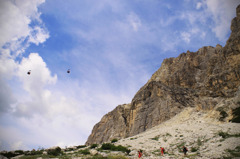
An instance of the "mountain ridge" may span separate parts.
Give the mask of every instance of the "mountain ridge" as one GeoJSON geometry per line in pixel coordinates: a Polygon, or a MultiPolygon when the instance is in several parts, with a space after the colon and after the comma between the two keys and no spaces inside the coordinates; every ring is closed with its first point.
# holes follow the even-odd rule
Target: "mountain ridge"
{"type": "Polygon", "coordinates": [[[201,48],[196,52],[189,52],[180,54],[178,57],[165,59],[162,63],[160,68],[154,73],[150,79],[136,94],[132,100],[131,103],[117,106],[114,110],[104,115],[100,122],[95,125],[86,143],[88,145],[96,143],[97,144],[110,141],[115,138],[120,139],[136,135],[160,124],[170,119],[179,113],[187,107],[191,107],[206,111],[220,109],[218,116],[220,121],[230,121],[233,117],[232,113],[234,109],[238,108],[240,104],[235,100],[236,98],[240,100],[239,94],[235,93],[239,90],[240,82],[240,4],[236,9],[236,16],[231,23],[231,34],[224,47],[220,45],[216,45],[216,47],[208,46],[201,48]]]}

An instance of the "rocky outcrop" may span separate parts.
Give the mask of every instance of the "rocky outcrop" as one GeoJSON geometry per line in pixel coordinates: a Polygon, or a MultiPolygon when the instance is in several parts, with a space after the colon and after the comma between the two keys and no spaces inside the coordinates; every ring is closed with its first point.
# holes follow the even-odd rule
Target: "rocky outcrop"
{"type": "Polygon", "coordinates": [[[115,138],[123,138],[135,135],[145,131],[171,118],[182,111],[186,107],[195,107],[202,110],[219,110],[218,114],[222,121],[226,121],[231,120],[232,116],[231,114],[232,110],[240,106],[239,90],[240,88],[240,4],[237,8],[237,16],[232,21],[231,28],[232,32],[225,46],[223,47],[219,45],[215,47],[208,46],[200,49],[196,52],[189,52],[180,54],[177,58],[169,58],[164,60],[160,68],[153,74],[151,78],[135,95],[130,104],[122,105],[118,106],[112,111],[103,117],[100,122],[95,125],[86,143],[86,144],[101,143],[109,141],[115,138]]]}

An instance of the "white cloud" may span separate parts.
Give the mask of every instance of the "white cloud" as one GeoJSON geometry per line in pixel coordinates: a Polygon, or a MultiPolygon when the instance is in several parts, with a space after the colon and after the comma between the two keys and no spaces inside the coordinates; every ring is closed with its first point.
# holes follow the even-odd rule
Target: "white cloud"
{"type": "Polygon", "coordinates": [[[189,43],[190,42],[191,34],[187,32],[182,32],[181,35],[182,39],[187,43],[189,43]]]}
{"type": "Polygon", "coordinates": [[[129,14],[127,19],[128,19],[129,22],[135,32],[136,32],[140,29],[138,28],[141,27],[142,23],[141,25],[141,20],[140,19],[136,14],[132,12],[132,13],[129,14]]]}
{"type": "Polygon", "coordinates": [[[200,2],[198,2],[196,6],[196,9],[200,9],[202,7],[202,3],[200,2]]]}
{"type": "Polygon", "coordinates": [[[0,4],[0,15],[1,13],[0,19],[1,23],[0,24],[0,33],[1,35],[0,40],[0,44],[1,48],[6,42],[9,42],[16,39],[28,36],[30,32],[29,28],[28,24],[29,25],[31,21],[27,16],[22,14],[20,9],[10,1],[1,1],[0,4]]]}
{"type": "Polygon", "coordinates": [[[0,92],[0,114],[6,112],[10,110],[10,106],[9,108],[10,105],[15,103],[16,101],[16,99],[13,94],[11,88],[7,85],[6,81],[3,80],[3,78],[0,78],[0,89],[1,87],[0,92]]]}
{"type": "Polygon", "coordinates": [[[46,64],[38,53],[32,53],[27,57],[29,58],[23,58],[20,64],[19,63],[18,76],[23,83],[24,89],[31,92],[32,91],[42,90],[45,85],[48,84],[55,84],[57,79],[57,77],[55,74],[52,78],[51,75],[50,70],[48,69],[46,64]],[[31,70],[31,75],[29,76],[27,76],[27,71],[30,70],[31,70]]]}
{"type": "Polygon", "coordinates": [[[232,18],[236,16],[236,8],[240,2],[237,0],[205,0],[203,1],[206,6],[206,11],[205,9],[206,14],[210,14],[209,17],[210,15],[213,19],[215,23],[216,24],[210,27],[212,27],[212,31],[216,34],[217,38],[221,41],[226,41],[227,39],[227,33],[228,33],[230,29],[230,25],[229,23],[232,19],[232,18]]]}
{"type": "Polygon", "coordinates": [[[46,30],[45,28],[42,28],[38,26],[34,27],[31,31],[30,37],[29,38],[29,42],[33,43],[37,45],[39,45],[39,43],[44,43],[46,40],[47,39],[49,38],[49,34],[46,30]]]}
{"type": "MultiPolygon", "coordinates": [[[[49,36],[48,31],[44,28],[40,18],[40,14],[37,7],[46,1],[42,0],[30,1],[26,0],[17,1],[0,1],[0,35],[1,33],[0,42],[0,58],[1,66],[0,71],[1,75],[0,79],[1,83],[1,88],[5,88],[4,92],[1,93],[2,103],[1,107],[1,111],[5,110],[9,110],[13,105],[17,106],[14,103],[16,98],[13,94],[9,81],[10,80],[16,80],[16,76],[23,84],[23,89],[29,93],[35,100],[37,96],[47,94],[47,93],[43,88],[46,84],[55,83],[57,78],[55,76],[51,78],[50,72],[47,68],[45,63],[42,59],[38,54],[30,54],[28,58],[23,58],[20,63],[15,61],[17,57],[21,59],[20,54],[24,53],[25,49],[29,46],[29,43],[34,43],[37,45],[44,42],[49,36]],[[32,68],[34,72],[30,78],[26,76],[26,72],[32,68]],[[34,19],[36,24],[29,26],[34,19]]],[[[18,104],[22,111],[26,112],[28,108],[26,105],[18,101],[18,104]]],[[[20,85],[16,87],[21,88],[20,85]]]]}
{"type": "Polygon", "coordinates": [[[15,55],[17,55],[24,52],[25,48],[27,47],[30,42],[37,44],[42,43],[49,37],[47,30],[43,27],[35,26],[30,26],[30,25],[33,19],[37,22],[37,25],[42,25],[42,23],[40,19],[40,14],[37,9],[38,6],[44,2],[44,0],[29,1],[27,0],[18,0],[16,1],[0,1],[0,15],[1,13],[0,20],[0,35],[1,33],[0,42],[0,47],[6,45],[5,49],[9,49],[9,50],[14,52],[15,55]],[[27,40],[27,43],[23,41],[27,40]],[[30,40],[27,39],[29,38],[30,40]],[[23,43],[24,42],[24,46],[23,43]]]}
{"type": "Polygon", "coordinates": [[[16,106],[16,110],[15,113],[20,116],[30,116],[35,113],[33,112],[39,113],[43,113],[51,103],[51,92],[47,89],[46,88],[47,85],[55,84],[57,80],[57,76],[56,75],[52,76],[50,72],[42,58],[36,53],[31,53],[28,58],[23,58],[21,62],[18,67],[18,71],[17,74],[19,79],[22,83],[22,86],[25,91],[29,94],[31,101],[26,102],[24,103],[20,103],[16,106]],[[31,74],[27,75],[28,70],[31,70],[31,74]]]}

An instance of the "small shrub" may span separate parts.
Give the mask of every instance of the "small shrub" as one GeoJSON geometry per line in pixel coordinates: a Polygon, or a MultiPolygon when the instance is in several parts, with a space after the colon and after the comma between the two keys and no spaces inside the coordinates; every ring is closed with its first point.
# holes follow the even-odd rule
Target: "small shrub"
{"type": "Polygon", "coordinates": [[[129,154],[130,152],[130,150],[129,149],[125,147],[120,145],[118,146],[116,146],[110,143],[106,143],[102,144],[102,145],[100,149],[104,150],[119,151],[125,152],[129,154]]]}
{"type": "Polygon", "coordinates": [[[30,153],[27,153],[27,155],[41,155],[42,154],[44,150],[37,150],[37,152],[34,148],[31,152],[30,150],[30,153]]]}
{"type": "Polygon", "coordinates": [[[11,158],[17,156],[17,155],[12,152],[9,152],[5,153],[0,153],[2,155],[8,158],[11,158]]]}
{"type": "MultiPolygon", "coordinates": [[[[235,123],[240,123],[240,107],[239,107],[233,110],[233,119],[231,121],[235,123]]],[[[238,103],[240,106],[240,101],[238,103]]]]}
{"type": "Polygon", "coordinates": [[[107,143],[103,143],[101,147],[102,150],[110,150],[114,149],[115,146],[113,144],[107,143]]]}
{"type": "Polygon", "coordinates": [[[155,137],[150,139],[158,141],[159,140],[159,136],[155,136],[155,137]]]}
{"type": "Polygon", "coordinates": [[[134,140],[138,138],[137,137],[135,138],[130,138],[130,140],[134,140]]]}
{"type": "Polygon", "coordinates": [[[90,149],[94,149],[94,148],[98,147],[98,144],[92,144],[90,147],[90,149]]]}
{"type": "Polygon", "coordinates": [[[66,148],[65,151],[73,151],[75,149],[71,148],[66,148]]]}
{"type": "Polygon", "coordinates": [[[166,136],[173,136],[169,133],[166,133],[166,136]]]}
{"type": "Polygon", "coordinates": [[[217,134],[220,136],[225,139],[226,138],[230,136],[227,132],[223,132],[221,131],[217,134]]]}
{"type": "Polygon", "coordinates": [[[240,157],[240,146],[238,146],[233,150],[227,149],[227,153],[228,151],[230,153],[232,157],[240,157]]]}
{"type": "Polygon", "coordinates": [[[181,151],[182,153],[182,148],[185,144],[185,142],[183,142],[178,144],[177,143],[177,147],[180,153],[181,151]]]}
{"type": "Polygon", "coordinates": [[[217,134],[220,136],[224,139],[231,137],[240,137],[240,133],[238,134],[228,134],[227,132],[223,132],[221,131],[217,134]]]}
{"type": "Polygon", "coordinates": [[[200,138],[198,138],[197,143],[198,146],[201,146],[202,144],[202,142],[200,138]]]}
{"type": "Polygon", "coordinates": [[[90,153],[89,149],[85,149],[83,150],[79,150],[79,153],[86,155],[90,154],[90,153]]]}
{"type": "Polygon", "coordinates": [[[116,150],[118,151],[125,152],[128,154],[130,153],[130,150],[127,148],[121,145],[117,146],[116,150]]]}
{"type": "Polygon", "coordinates": [[[61,154],[61,148],[59,147],[54,148],[56,149],[48,149],[47,151],[48,155],[50,155],[57,156],[61,154]]]}
{"type": "Polygon", "coordinates": [[[112,139],[111,142],[112,143],[114,143],[118,141],[118,139],[114,138],[116,139],[112,139]]]}
{"type": "Polygon", "coordinates": [[[14,153],[22,155],[20,154],[24,154],[24,151],[22,150],[17,150],[15,151],[14,152],[14,153]]]}
{"type": "Polygon", "coordinates": [[[80,145],[76,147],[79,149],[80,148],[85,148],[87,146],[85,145],[80,145]]]}
{"type": "Polygon", "coordinates": [[[199,150],[198,149],[194,147],[192,147],[191,150],[191,152],[195,152],[199,150]]]}

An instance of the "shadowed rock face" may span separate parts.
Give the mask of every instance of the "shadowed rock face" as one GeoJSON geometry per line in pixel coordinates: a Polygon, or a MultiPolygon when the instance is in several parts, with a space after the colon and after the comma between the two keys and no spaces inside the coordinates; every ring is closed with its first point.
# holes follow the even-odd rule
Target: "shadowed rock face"
{"type": "Polygon", "coordinates": [[[171,118],[182,111],[186,107],[196,107],[202,110],[212,110],[220,107],[229,113],[228,118],[224,119],[226,121],[231,120],[231,110],[240,106],[240,54],[240,4],[237,8],[237,16],[232,20],[231,27],[232,32],[225,46],[223,47],[219,45],[215,47],[208,46],[200,49],[196,52],[189,52],[180,54],[177,58],[169,58],[164,60],[160,68],[153,74],[151,78],[135,95],[130,104],[120,105],[103,117],[100,122],[95,125],[86,143],[87,145],[95,143],[101,143],[109,141],[115,138],[123,138],[135,135],[160,124],[161,123],[171,118]]]}

